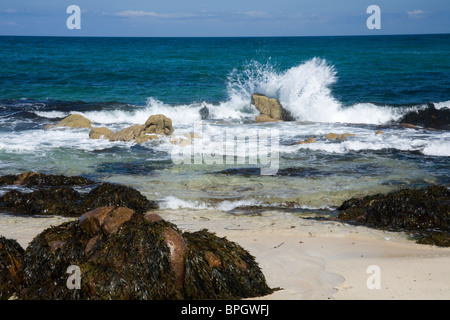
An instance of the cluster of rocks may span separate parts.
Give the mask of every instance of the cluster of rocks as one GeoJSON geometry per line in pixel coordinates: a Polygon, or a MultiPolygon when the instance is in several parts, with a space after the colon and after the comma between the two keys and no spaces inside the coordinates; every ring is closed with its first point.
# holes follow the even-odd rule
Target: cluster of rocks
{"type": "Polygon", "coordinates": [[[20,191],[20,189],[16,188],[6,193],[0,197],[0,209],[9,212],[16,214],[29,215],[55,215],[71,217],[75,217],[79,216],[85,212],[103,206],[121,206],[128,207],[139,212],[144,212],[158,207],[156,201],[150,201],[138,191],[129,187],[108,183],[99,183],[83,177],[68,177],[61,175],[47,175],[42,173],[30,172],[26,172],[18,175],[9,175],[0,177],[0,186],[12,185],[17,186],[28,187],[27,191],[20,191]],[[82,192],[76,191],[81,187],[92,189],[88,192],[82,192]]]}
{"type": "MultiPolygon", "coordinates": [[[[254,257],[239,245],[205,230],[194,232],[181,232],[176,226],[150,211],[154,206],[132,206],[139,193],[127,195],[128,188],[120,186],[105,197],[111,201],[98,200],[91,203],[95,208],[83,213],[75,220],[51,227],[36,236],[25,250],[14,240],[0,237],[0,299],[9,299],[13,295],[18,299],[84,299],[88,300],[131,299],[173,300],[178,299],[237,299],[262,296],[275,291],[267,285],[265,278],[254,257]],[[79,271],[79,286],[68,286],[75,283],[68,268],[76,267],[79,271]]],[[[80,177],[53,176],[36,173],[0,177],[1,183],[34,187],[47,187],[50,192],[56,183],[62,183],[62,187],[71,187],[73,183],[90,185],[96,182],[80,177]]],[[[80,200],[71,205],[87,208],[80,200]]],[[[55,194],[56,202],[63,201],[59,194],[55,194]]],[[[69,215],[73,215],[81,210],[75,210],[69,215]]],[[[51,199],[46,198],[41,204],[51,199]]]]}
{"type": "Polygon", "coordinates": [[[57,125],[47,125],[46,130],[56,127],[85,128],[91,129],[88,136],[92,139],[106,139],[110,141],[133,141],[137,143],[142,143],[151,140],[159,139],[159,135],[164,135],[169,136],[173,134],[174,130],[171,119],[161,114],[154,115],[150,116],[144,124],[131,126],[117,132],[115,132],[106,127],[93,127],[93,122],[81,115],[77,114],[71,114],[71,115],[62,120],[57,125]]]}

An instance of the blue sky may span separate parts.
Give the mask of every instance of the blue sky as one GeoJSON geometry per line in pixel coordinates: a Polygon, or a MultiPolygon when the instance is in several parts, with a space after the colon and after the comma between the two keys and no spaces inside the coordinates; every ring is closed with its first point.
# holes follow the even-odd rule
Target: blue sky
{"type": "Polygon", "coordinates": [[[298,0],[194,0],[166,0],[162,1],[142,0],[112,1],[113,0],[0,0],[0,35],[78,36],[258,36],[309,36],[342,35],[397,34],[450,33],[450,0],[411,0],[407,1],[389,0],[344,0],[338,1],[298,0]],[[70,15],[65,12],[69,5],[78,5],[81,10],[81,30],[69,30],[66,26],[66,21],[70,15]],[[365,24],[370,15],[365,10],[371,5],[378,5],[381,10],[381,30],[369,30],[365,24]]]}

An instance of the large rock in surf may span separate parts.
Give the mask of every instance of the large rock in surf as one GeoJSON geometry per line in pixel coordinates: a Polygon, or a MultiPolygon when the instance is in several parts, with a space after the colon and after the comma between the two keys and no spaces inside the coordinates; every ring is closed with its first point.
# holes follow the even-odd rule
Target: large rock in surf
{"type": "Polygon", "coordinates": [[[83,116],[78,114],[71,114],[71,115],[65,118],[55,125],[58,127],[82,128],[91,128],[92,126],[92,121],[91,121],[83,116]]]}
{"type": "Polygon", "coordinates": [[[338,219],[363,224],[371,227],[394,231],[405,231],[417,233],[419,237],[426,240],[419,240],[419,242],[428,243],[434,239],[436,245],[450,245],[450,190],[445,186],[431,186],[426,188],[416,189],[405,189],[387,194],[380,194],[346,200],[339,208],[338,219]]]}
{"type": "Polygon", "coordinates": [[[111,130],[105,127],[92,128],[89,134],[89,138],[92,139],[99,139],[103,138],[104,139],[111,140],[113,137],[115,133],[111,130]]]}
{"type": "Polygon", "coordinates": [[[182,232],[173,224],[154,214],[139,214],[127,208],[107,207],[85,213],[80,219],[47,229],[37,236],[26,249],[23,266],[24,277],[21,288],[17,295],[19,299],[85,299],[94,300],[141,299],[164,300],[187,299],[238,299],[266,295],[274,292],[266,283],[265,278],[253,256],[237,244],[204,230],[196,232],[182,232]],[[75,266],[79,268],[80,289],[70,289],[67,285],[70,276],[67,272],[69,266],[75,266]]]}
{"type": "Polygon", "coordinates": [[[110,139],[110,141],[132,141],[145,134],[144,132],[145,126],[143,125],[133,125],[113,134],[113,135],[110,139]]]}
{"type": "Polygon", "coordinates": [[[273,98],[270,98],[262,94],[255,93],[252,96],[251,102],[255,107],[261,114],[267,116],[263,118],[259,118],[259,122],[278,121],[278,120],[285,121],[294,121],[293,117],[289,113],[289,112],[282,107],[279,101],[273,98]],[[270,118],[271,120],[267,120],[270,118]]]}
{"type": "Polygon", "coordinates": [[[413,111],[409,113],[402,117],[399,121],[402,124],[408,124],[417,125],[425,128],[429,128],[443,130],[450,130],[450,109],[446,108],[438,109],[435,108],[434,104],[429,103],[426,109],[417,111],[413,111]]]}
{"type": "Polygon", "coordinates": [[[22,280],[22,275],[21,271],[24,257],[24,250],[15,240],[11,239],[7,239],[1,236],[0,237],[0,300],[7,300],[17,291],[22,280]]]}
{"type": "Polygon", "coordinates": [[[39,173],[25,173],[16,176],[12,175],[8,176],[0,177],[0,185],[20,185],[32,187],[33,192],[22,192],[18,190],[12,190],[0,197],[0,209],[16,214],[33,215],[58,215],[63,216],[78,217],[85,212],[103,206],[125,206],[142,213],[158,207],[156,202],[149,200],[138,191],[125,186],[107,183],[98,183],[82,177],[70,177],[46,175],[39,173]],[[92,189],[88,192],[80,192],[75,189],[88,186],[92,189]]]}
{"type": "Polygon", "coordinates": [[[147,121],[145,123],[145,132],[146,134],[150,134],[171,135],[172,134],[174,130],[171,119],[161,114],[156,114],[158,115],[153,115],[149,117],[147,121]]]}

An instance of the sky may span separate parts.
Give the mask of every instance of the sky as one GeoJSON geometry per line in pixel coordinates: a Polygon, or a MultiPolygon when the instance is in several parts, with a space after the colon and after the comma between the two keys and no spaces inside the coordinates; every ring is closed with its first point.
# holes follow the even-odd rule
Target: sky
{"type": "Polygon", "coordinates": [[[0,0],[0,35],[55,36],[101,36],[124,37],[217,37],[248,36],[325,36],[348,35],[411,34],[442,33],[450,33],[450,0],[339,0],[219,0],[130,0],[124,1],[100,0],[0,0]],[[73,11],[65,12],[71,4],[80,7],[80,29],[68,29],[67,20],[73,18],[73,11]],[[373,11],[367,12],[367,8],[373,4],[379,7],[379,29],[368,29],[367,20],[373,18],[373,11]]]}

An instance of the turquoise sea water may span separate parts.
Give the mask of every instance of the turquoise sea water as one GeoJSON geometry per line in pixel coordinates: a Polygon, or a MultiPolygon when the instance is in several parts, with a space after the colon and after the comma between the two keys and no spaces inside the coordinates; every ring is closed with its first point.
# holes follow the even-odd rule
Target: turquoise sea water
{"type": "MultiPolygon", "coordinates": [[[[409,111],[424,109],[427,103],[433,103],[438,109],[450,107],[450,35],[433,35],[329,37],[223,38],[70,38],[48,37],[0,37],[0,175],[32,170],[48,173],[80,174],[97,179],[123,183],[133,186],[165,207],[214,208],[228,211],[244,205],[273,206],[306,210],[331,209],[350,196],[388,191],[406,186],[419,186],[435,183],[449,184],[450,135],[448,131],[413,130],[398,127],[395,122],[409,111]],[[227,133],[245,137],[250,132],[277,134],[280,171],[274,176],[261,176],[245,158],[243,163],[201,164],[173,162],[174,145],[166,138],[141,144],[88,139],[89,129],[68,129],[44,130],[45,124],[54,124],[72,113],[79,113],[92,120],[95,126],[106,126],[116,131],[134,124],[143,124],[150,115],[162,113],[173,119],[176,137],[199,129],[206,136],[220,139],[204,141],[202,152],[208,154],[227,154],[226,141],[219,140],[227,133]],[[258,113],[250,103],[251,95],[256,92],[277,98],[297,121],[283,123],[253,124],[258,113]],[[356,134],[343,141],[329,141],[323,137],[330,132],[356,134]],[[294,143],[314,136],[318,143],[301,145],[294,143]],[[376,130],[382,130],[385,134],[375,135],[376,130]]],[[[250,147],[249,154],[258,153],[250,147]]]]}

